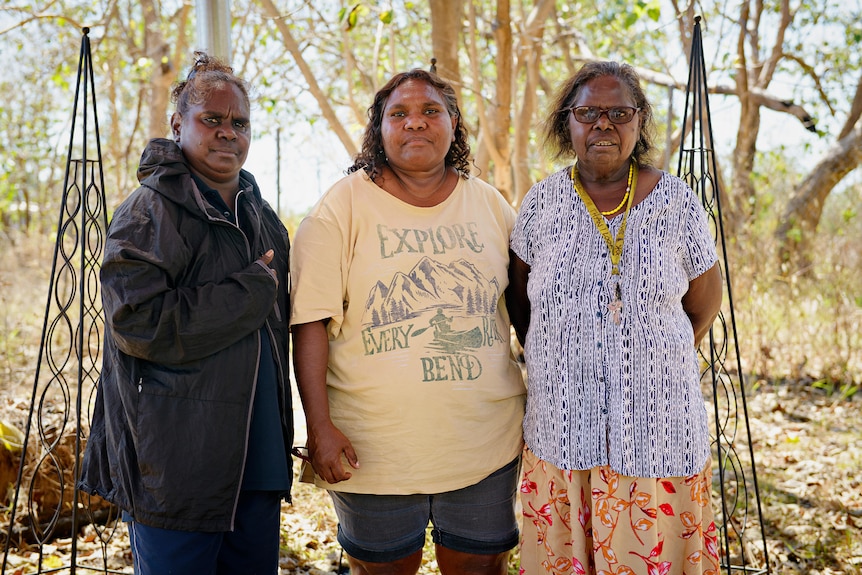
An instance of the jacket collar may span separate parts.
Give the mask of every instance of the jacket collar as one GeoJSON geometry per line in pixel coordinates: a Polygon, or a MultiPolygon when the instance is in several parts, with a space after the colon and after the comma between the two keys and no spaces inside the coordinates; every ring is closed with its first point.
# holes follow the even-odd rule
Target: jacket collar
{"type": "MultiPolygon", "coordinates": [[[[144,150],[137,173],[139,182],[189,210],[202,209],[206,205],[214,205],[212,201],[200,202],[195,193],[188,191],[196,188],[190,184],[193,177],[180,147],[171,139],[157,138],[150,141],[144,150]]],[[[240,188],[245,198],[251,198],[259,205],[262,201],[260,190],[253,175],[245,170],[240,170],[240,188]]],[[[203,193],[208,186],[202,186],[202,181],[198,178],[194,178],[197,187],[203,193]]],[[[219,213],[225,212],[221,207],[217,207],[219,213]]],[[[224,206],[233,211],[234,206],[224,206]]]]}

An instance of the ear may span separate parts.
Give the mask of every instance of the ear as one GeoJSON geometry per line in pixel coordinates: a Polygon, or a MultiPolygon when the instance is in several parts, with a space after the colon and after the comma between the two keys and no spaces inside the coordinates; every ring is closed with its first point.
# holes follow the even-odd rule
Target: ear
{"type": "Polygon", "coordinates": [[[180,139],[181,130],[182,116],[178,112],[174,112],[171,117],[170,123],[171,127],[172,135],[175,142],[179,143],[180,139]]]}
{"type": "Polygon", "coordinates": [[[453,133],[452,138],[453,143],[456,139],[457,129],[460,119],[458,116],[453,116],[452,118],[451,116],[452,125],[452,129],[453,133]]]}

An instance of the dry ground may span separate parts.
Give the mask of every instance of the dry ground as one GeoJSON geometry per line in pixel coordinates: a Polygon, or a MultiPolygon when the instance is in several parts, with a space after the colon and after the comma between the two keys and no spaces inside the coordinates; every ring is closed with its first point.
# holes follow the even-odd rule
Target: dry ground
{"type": "MultiPolygon", "coordinates": [[[[862,403],[858,394],[850,399],[843,399],[801,383],[768,385],[761,382],[748,398],[750,420],[766,530],[771,572],[780,575],[804,574],[815,575],[862,574],[862,403]]],[[[333,574],[337,572],[341,550],[335,539],[335,521],[328,498],[315,487],[297,482],[292,505],[283,505],[281,574],[333,574]]],[[[108,546],[109,566],[117,571],[131,573],[127,539],[121,527],[108,546]]],[[[22,575],[36,572],[37,552],[20,549],[11,551],[7,570],[9,574],[22,575]]],[[[84,563],[99,564],[102,554],[89,526],[77,542],[79,556],[84,563]]],[[[57,540],[46,547],[45,566],[67,566],[71,540],[57,540]]],[[[421,574],[437,573],[436,564],[427,552],[421,574]]],[[[304,430],[300,412],[297,424],[298,444],[302,441],[304,430]]]]}
{"type": "MultiPolygon", "coordinates": [[[[804,383],[772,385],[761,383],[748,399],[749,415],[759,482],[771,572],[782,575],[862,575],[862,398],[859,393],[850,399],[842,399],[804,383]]],[[[294,506],[285,508],[284,519],[285,558],[292,565],[290,573],[332,573],[337,566],[339,548],[334,539],[333,515],[328,502],[315,488],[300,483],[294,494],[294,506]]],[[[423,573],[436,573],[436,566],[427,554],[423,573]]]]}

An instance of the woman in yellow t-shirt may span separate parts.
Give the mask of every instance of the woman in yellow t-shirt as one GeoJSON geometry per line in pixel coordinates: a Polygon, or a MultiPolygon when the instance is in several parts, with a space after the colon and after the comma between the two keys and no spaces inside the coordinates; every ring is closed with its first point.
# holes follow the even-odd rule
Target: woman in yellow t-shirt
{"type": "Polygon", "coordinates": [[[418,69],[395,75],[374,97],[361,149],[347,175],[330,188],[299,226],[294,241],[291,265],[293,283],[291,316],[297,381],[306,414],[309,456],[319,485],[330,492],[339,521],[338,537],[354,573],[417,573],[429,520],[441,573],[505,573],[509,552],[519,541],[514,511],[522,438],[525,386],[511,353],[509,320],[502,295],[508,283],[508,239],[516,216],[513,209],[495,188],[469,175],[469,144],[453,88],[434,74],[418,69]]]}

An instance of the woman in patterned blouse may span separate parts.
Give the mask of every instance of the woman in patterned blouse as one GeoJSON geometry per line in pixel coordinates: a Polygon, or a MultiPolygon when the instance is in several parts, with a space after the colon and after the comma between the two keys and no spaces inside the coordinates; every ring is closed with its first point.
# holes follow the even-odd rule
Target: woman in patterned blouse
{"type": "Polygon", "coordinates": [[[700,368],[695,350],[717,316],[723,295],[715,245],[701,203],[685,182],[651,165],[653,114],[633,67],[612,62],[588,63],[560,88],[546,124],[545,141],[554,159],[573,158],[575,162],[534,185],[524,200],[511,239],[509,309],[518,337],[524,346],[528,377],[528,399],[524,430],[526,444],[521,489],[524,517],[521,553],[522,573],[717,573],[719,560],[710,496],[711,471],[706,409],[700,387],[700,368]]]}

